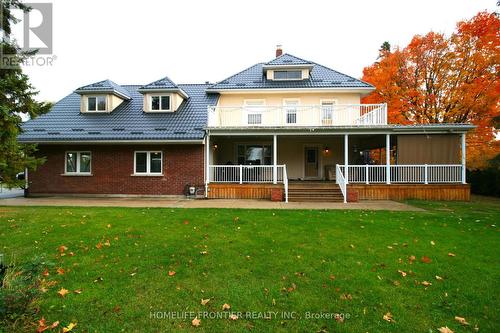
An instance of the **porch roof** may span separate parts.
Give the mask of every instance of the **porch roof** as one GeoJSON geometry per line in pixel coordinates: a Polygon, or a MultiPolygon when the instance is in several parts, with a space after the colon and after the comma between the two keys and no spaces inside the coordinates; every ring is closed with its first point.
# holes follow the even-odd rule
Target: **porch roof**
{"type": "Polygon", "coordinates": [[[458,133],[465,133],[477,126],[465,123],[447,123],[445,124],[422,124],[404,125],[398,124],[376,125],[368,127],[364,126],[339,126],[317,127],[298,127],[294,126],[282,127],[239,127],[209,128],[205,130],[211,135],[271,135],[275,134],[286,135],[295,135],[299,134],[316,135],[328,135],[359,134],[435,134],[458,133]]]}

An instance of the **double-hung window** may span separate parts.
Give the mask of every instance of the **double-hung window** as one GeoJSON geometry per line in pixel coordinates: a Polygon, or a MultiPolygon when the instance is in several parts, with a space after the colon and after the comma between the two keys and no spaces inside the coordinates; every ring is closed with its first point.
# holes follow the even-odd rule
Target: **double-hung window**
{"type": "Polygon", "coordinates": [[[87,98],[87,111],[91,112],[94,111],[106,111],[106,96],[90,96],[88,97],[87,98]]]}
{"type": "Polygon", "coordinates": [[[153,111],[171,111],[171,100],[170,95],[155,95],[151,96],[151,105],[150,110],[153,111]]]}
{"type": "Polygon", "coordinates": [[[65,159],[65,174],[91,174],[91,152],[87,151],[72,151],[70,152],[66,152],[65,159]]]}
{"type": "Polygon", "coordinates": [[[250,125],[258,125],[262,124],[263,113],[265,104],[265,100],[245,100],[244,103],[246,112],[247,124],[250,125]]]}
{"type": "Polygon", "coordinates": [[[286,124],[296,124],[297,122],[297,113],[298,109],[299,101],[298,99],[283,99],[283,104],[285,112],[285,120],[286,124]]]}
{"type": "Polygon", "coordinates": [[[163,160],[161,151],[136,151],[134,161],[134,174],[139,175],[162,175],[162,164],[163,160]]]}

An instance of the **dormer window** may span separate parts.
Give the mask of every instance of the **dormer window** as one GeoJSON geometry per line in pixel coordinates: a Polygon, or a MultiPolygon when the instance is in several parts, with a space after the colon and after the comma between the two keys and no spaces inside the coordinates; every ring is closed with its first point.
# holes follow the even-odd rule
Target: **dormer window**
{"type": "Polygon", "coordinates": [[[301,80],[302,78],[302,70],[274,70],[274,80],[301,80]]]}
{"type": "Polygon", "coordinates": [[[151,111],[171,111],[171,100],[170,95],[152,95],[151,98],[151,111]]]}
{"type": "Polygon", "coordinates": [[[106,96],[89,96],[87,102],[87,111],[91,112],[94,111],[106,111],[106,96]]]}

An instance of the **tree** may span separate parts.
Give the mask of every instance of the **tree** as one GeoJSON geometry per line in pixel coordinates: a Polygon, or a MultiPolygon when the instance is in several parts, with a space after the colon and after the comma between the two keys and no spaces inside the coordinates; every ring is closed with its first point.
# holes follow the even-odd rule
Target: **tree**
{"type": "Polygon", "coordinates": [[[500,80],[498,80],[500,65],[500,20],[495,13],[481,12],[469,20],[457,23],[456,31],[449,36],[429,31],[425,36],[416,35],[404,49],[397,48],[392,52],[384,50],[384,56],[363,71],[363,80],[375,85],[378,89],[362,100],[367,103],[387,102],[389,110],[388,119],[391,123],[463,123],[470,122],[478,126],[468,137],[468,164],[473,167],[480,167],[486,165],[486,161],[500,152],[500,147],[495,137],[496,131],[494,119],[500,115],[499,110],[500,80]]]}
{"type": "MultiPolygon", "coordinates": [[[[16,178],[16,174],[26,168],[33,169],[45,161],[34,156],[36,145],[23,145],[18,143],[17,136],[21,131],[22,114],[33,118],[41,114],[48,112],[51,106],[49,103],[37,102],[34,98],[38,93],[30,83],[27,75],[23,74],[20,65],[13,67],[0,67],[0,181],[11,187],[21,184],[16,178]]],[[[0,0],[0,9],[2,13],[0,25],[1,38],[0,43],[0,56],[14,57],[20,62],[27,57],[32,56],[37,52],[23,52],[16,43],[11,41],[11,25],[17,22],[16,18],[12,15],[12,9],[18,9],[28,13],[31,9],[17,0],[0,0]]]]}

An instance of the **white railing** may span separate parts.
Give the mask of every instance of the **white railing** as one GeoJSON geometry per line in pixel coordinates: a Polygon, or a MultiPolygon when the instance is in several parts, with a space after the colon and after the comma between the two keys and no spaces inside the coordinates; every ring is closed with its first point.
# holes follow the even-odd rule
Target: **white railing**
{"type": "Polygon", "coordinates": [[[387,104],[335,104],[330,106],[320,105],[266,106],[208,106],[208,127],[214,128],[227,127],[291,127],[312,126],[317,127],[340,126],[354,126],[387,125],[387,104]]]}
{"type": "Polygon", "coordinates": [[[339,186],[342,193],[344,199],[344,203],[348,202],[347,201],[347,190],[346,181],[343,173],[340,166],[337,163],[336,168],[336,182],[339,186]]]}
{"type": "MultiPolygon", "coordinates": [[[[387,180],[387,165],[348,165],[348,183],[363,183],[367,184],[376,183],[421,183],[425,184],[434,183],[463,183],[462,172],[463,165],[389,165],[389,180],[387,180]]],[[[345,175],[345,165],[339,165],[340,171],[345,175]]]]}
{"type": "Polygon", "coordinates": [[[288,202],[288,182],[286,165],[209,165],[209,175],[207,184],[212,182],[223,183],[237,183],[241,184],[248,183],[283,183],[285,195],[285,202],[288,202]],[[276,174],[276,178],[274,178],[274,174],[276,174]]]}

